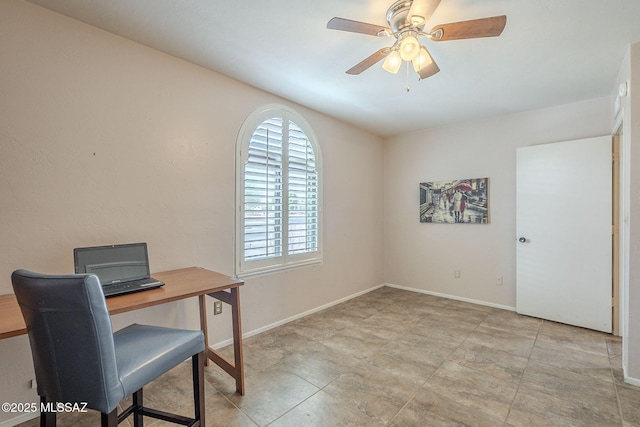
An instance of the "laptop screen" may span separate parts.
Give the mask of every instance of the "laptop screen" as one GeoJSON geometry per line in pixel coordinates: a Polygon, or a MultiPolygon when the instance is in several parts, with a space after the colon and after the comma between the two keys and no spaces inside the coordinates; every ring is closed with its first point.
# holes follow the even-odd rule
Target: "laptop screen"
{"type": "Polygon", "coordinates": [[[78,248],[74,249],[75,274],[92,273],[97,275],[102,285],[146,278],[150,276],[148,261],[147,247],[146,243],[136,243],[131,244],[78,248]]]}

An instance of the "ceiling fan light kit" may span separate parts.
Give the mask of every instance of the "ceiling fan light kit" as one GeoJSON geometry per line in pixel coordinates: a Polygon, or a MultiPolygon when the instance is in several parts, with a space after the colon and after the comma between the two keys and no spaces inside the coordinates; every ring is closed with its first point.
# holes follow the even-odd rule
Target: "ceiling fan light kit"
{"type": "Polygon", "coordinates": [[[485,37],[495,37],[501,34],[506,24],[506,16],[504,15],[439,25],[428,32],[424,32],[424,26],[439,4],[441,0],[398,0],[391,5],[387,12],[387,27],[335,17],[328,22],[326,28],[381,37],[395,36],[396,42],[389,48],[381,49],[348,70],[347,73],[355,75],[359,74],[383,59],[382,69],[396,75],[403,62],[411,62],[414,70],[418,75],[419,79],[424,79],[433,75],[440,71],[437,65],[425,46],[420,44],[419,38],[424,37],[434,42],[485,37]]]}

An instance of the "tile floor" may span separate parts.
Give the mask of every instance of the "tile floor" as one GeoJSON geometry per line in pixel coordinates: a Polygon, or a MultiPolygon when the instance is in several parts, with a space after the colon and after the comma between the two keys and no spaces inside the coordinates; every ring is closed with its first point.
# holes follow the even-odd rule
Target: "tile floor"
{"type": "MultiPolygon", "coordinates": [[[[640,389],[622,382],[620,339],[606,334],[518,315],[513,312],[384,287],[364,295],[244,340],[246,396],[236,395],[234,381],[214,365],[206,368],[207,426],[432,426],[640,426],[640,389]]],[[[144,390],[148,406],[191,414],[190,368],[187,362],[166,374],[144,390]]],[[[59,426],[97,424],[98,416],[91,414],[59,416],[59,426]]],[[[168,423],[147,419],[146,426],[164,426],[168,423]]],[[[20,425],[24,427],[38,425],[34,420],[20,425]]]]}

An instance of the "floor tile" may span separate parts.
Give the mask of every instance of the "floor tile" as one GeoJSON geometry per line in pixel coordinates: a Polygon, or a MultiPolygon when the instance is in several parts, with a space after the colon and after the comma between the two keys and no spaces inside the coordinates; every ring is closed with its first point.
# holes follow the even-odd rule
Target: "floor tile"
{"type": "Polygon", "coordinates": [[[528,358],[530,355],[534,345],[535,339],[527,337],[514,333],[496,329],[486,326],[480,325],[468,336],[467,341],[490,348],[496,351],[502,351],[517,356],[528,358]]]}
{"type": "Polygon", "coordinates": [[[422,385],[436,370],[444,359],[431,352],[429,347],[425,345],[410,344],[403,341],[393,341],[382,346],[375,352],[365,358],[365,361],[376,367],[380,368],[409,385],[418,386],[422,385]]]}
{"type": "Polygon", "coordinates": [[[408,401],[415,392],[416,387],[412,387],[401,379],[384,370],[363,362],[352,371],[344,374],[323,389],[327,393],[361,412],[371,419],[372,423],[387,423],[408,401]]]}
{"type": "Polygon", "coordinates": [[[520,382],[528,360],[527,358],[510,354],[510,353],[484,346],[468,340],[449,356],[448,360],[457,364],[463,366],[487,373],[500,380],[516,383],[520,382]]]}
{"type": "Polygon", "coordinates": [[[373,419],[342,400],[331,395],[323,391],[320,391],[271,424],[270,427],[305,427],[350,426],[357,427],[366,426],[371,427],[384,426],[384,424],[373,419]]]}
{"type": "Polygon", "coordinates": [[[284,357],[275,367],[281,369],[289,371],[304,379],[319,388],[322,388],[336,379],[341,375],[361,363],[360,359],[330,347],[320,342],[308,342],[305,348],[284,357]]]}
{"type": "Polygon", "coordinates": [[[587,375],[599,380],[606,381],[611,378],[611,368],[608,355],[604,354],[599,354],[577,350],[575,346],[568,345],[539,337],[536,341],[530,359],[541,363],[582,374],[587,375]]]}
{"type": "Polygon", "coordinates": [[[503,422],[507,417],[511,403],[516,393],[518,385],[511,380],[502,380],[487,373],[454,363],[446,360],[442,365],[429,379],[423,388],[465,406],[471,411],[483,414],[491,418],[503,422]]]}
{"type": "Polygon", "coordinates": [[[512,333],[534,339],[537,337],[542,321],[543,320],[517,314],[516,313],[504,310],[502,310],[493,312],[486,316],[480,326],[512,333]]]}
{"type": "Polygon", "coordinates": [[[459,345],[477,328],[478,324],[470,323],[459,323],[446,319],[425,316],[418,321],[416,325],[412,327],[412,332],[437,339],[447,343],[451,343],[455,346],[459,345]]]}
{"type": "Polygon", "coordinates": [[[598,379],[586,374],[567,369],[559,368],[555,366],[534,361],[530,361],[526,368],[522,379],[522,383],[548,394],[560,396],[561,397],[587,401],[591,399],[595,400],[600,399],[609,400],[614,403],[616,399],[616,392],[613,378],[610,373],[609,376],[598,379]]]}
{"type": "Polygon", "coordinates": [[[255,373],[245,378],[245,395],[241,396],[236,393],[226,396],[232,403],[240,409],[259,425],[266,425],[275,420],[317,392],[318,388],[294,374],[283,370],[274,369],[266,372],[255,373]]]}
{"type": "Polygon", "coordinates": [[[544,321],[540,327],[538,340],[555,344],[563,348],[575,350],[601,356],[608,356],[608,349],[604,337],[607,336],[599,332],[577,327],[568,327],[562,324],[548,321],[544,321]]]}
{"type": "Polygon", "coordinates": [[[499,426],[503,424],[502,418],[494,418],[489,415],[475,411],[465,404],[445,397],[432,390],[423,389],[416,394],[388,425],[391,427],[414,427],[437,426],[484,426],[488,427],[499,426]]]}
{"type": "Polygon", "coordinates": [[[363,359],[372,356],[379,348],[387,343],[386,339],[378,333],[372,331],[361,327],[357,329],[353,328],[348,328],[333,336],[321,342],[325,345],[332,348],[337,351],[359,359],[363,359]]]}
{"type": "Polygon", "coordinates": [[[550,394],[524,382],[520,387],[512,405],[506,425],[515,426],[548,425],[553,426],[592,426],[596,427],[622,425],[615,401],[597,398],[578,400],[556,393],[550,394]]]}
{"type": "Polygon", "coordinates": [[[623,419],[627,425],[640,426],[640,388],[628,385],[620,385],[616,387],[623,419]]]}

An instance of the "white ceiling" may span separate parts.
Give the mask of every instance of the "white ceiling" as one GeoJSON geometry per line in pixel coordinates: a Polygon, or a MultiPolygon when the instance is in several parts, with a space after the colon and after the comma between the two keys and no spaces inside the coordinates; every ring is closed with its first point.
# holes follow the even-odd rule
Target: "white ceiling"
{"type": "Polygon", "coordinates": [[[442,71],[420,82],[412,71],[408,78],[404,68],[396,75],[387,74],[378,63],[356,77],[344,72],[380,48],[391,45],[396,40],[326,29],[326,23],[334,16],[386,26],[386,11],[392,0],[28,0],[47,8],[199,65],[366,129],[381,136],[389,136],[413,130],[529,110],[610,95],[628,44],[640,40],[640,0],[443,0],[424,28],[429,29],[439,24],[506,14],[506,28],[500,37],[438,42],[422,39],[442,71]]]}

